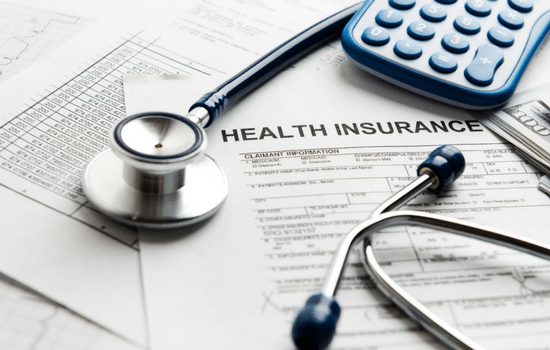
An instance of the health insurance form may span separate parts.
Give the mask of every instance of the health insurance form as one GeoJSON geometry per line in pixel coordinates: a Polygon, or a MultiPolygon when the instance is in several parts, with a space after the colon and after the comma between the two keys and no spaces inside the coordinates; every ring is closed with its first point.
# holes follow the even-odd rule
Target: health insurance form
{"type": "MultiPolygon", "coordinates": [[[[248,97],[209,129],[209,153],[225,168],[230,184],[230,194],[221,211],[205,224],[185,231],[161,235],[142,232],[140,239],[142,266],[153,349],[293,349],[289,333],[294,315],[310,294],[319,291],[339,238],[415,175],[416,167],[430,150],[441,144],[454,144],[463,151],[468,162],[464,176],[449,190],[437,195],[424,193],[407,208],[430,211],[504,229],[548,242],[550,198],[537,189],[539,174],[513,151],[512,147],[498,139],[466,112],[431,101],[383,82],[353,67],[336,43],[297,64],[248,97]]],[[[446,320],[489,349],[550,349],[550,263],[493,245],[416,227],[396,227],[376,236],[375,251],[387,272],[399,283],[446,320]]],[[[355,249],[337,296],[344,309],[332,349],[412,349],[443,348],[439,343],[402,314],[373,288],[361,266],[355,249]]],[[[548,62],[549,52],[545,49],[524,78],[526,83],[541,83],[542,62],[548,62]]],[[[127,87],[126,103],[129,110],[144,102],[127,87]]],[[[192,78],[180,91],[181,97],[194,82],[192,78]]]]}
{"type": "MultiPolygon", "coordinates": [[[[0,137],[0,211],[2,215],[2,229],[0,233],[0,272],[138,345],[147,343],[141,293],[137,237],[134,231],[104,218],[88,206],[80,188],[80,174],[87,160],[106,146],[109,127],[125,113],[120,77],[126,73],[149,74],[178,73],[222,80],[225,75],[236,71],[292,34],[329,13],[343,7],[346,2],[316,1],[313,7],[306,2],[280,1],[273,5],[252,1],[245,4],[241,1],[159,2],[135,5],[122,2],[113,4],[91,3],[85,5],[61,0],[52,0],[47,3],[59,9],[78,8],[85,12],[95,5],[97,12],[109,9],[112,21],[101,21],[69,40],[53,54],[7,80],[1,85],[2,107],[0,137]],[[155,20],[169,24],[166,31],[144,30],[144,25],[152,24],[155,20]],[[220,61],[219,49],[227,55],[220,61]],[[135,12],[142,12],[141,22],[135,12]],[[297,18],[291,18],[290,14],[299,14],[297,18]],[[182,47],[179,54],[173,51],[182,47]]],[[[193,93],[193,98],[206,91],[201,87],[193,93]]],[[[25,0],[26,5],[37,5],[32,0],[25,0]]]]}

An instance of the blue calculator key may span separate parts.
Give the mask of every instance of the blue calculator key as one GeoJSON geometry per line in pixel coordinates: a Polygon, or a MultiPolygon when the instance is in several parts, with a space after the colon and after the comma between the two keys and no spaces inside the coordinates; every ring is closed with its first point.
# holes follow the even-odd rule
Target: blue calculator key
{"type": "Polygon", "coordinates": [[[457,68],[457,62],[455,58],[451,55],[445,52],[437,52],[432,54],[429,60],[429,64],[435,71],[446,74],[454,72],[457,68]]]}
{"type": "Polygon", "coordinates": [[[431,4],[427,4],[423,6],[420,10],[420,16],[426,20],[428,21],[435,22],[440,22],[446,19],[447,14],[443,7],[437,4],[433,3],[431,4]]]}
{"type": "Polygon", "coordinates": [[[520,12],[526,13],[532,11],[533,7],[533,0],[508,0],[508,2],[509,6],[516,10],[520,12]]]}
{"type": "Polygon", "coordinates": [[[468,0],[465,5],[466,10],[471,14],[476,16],[483,17],[488,16],[491,12],[491,5],[485,0],[468,0]]]}
{"type": "Polygon", "coordinates": [[[400,40],[396,42],[394,47],[394,51],[396,55],[402,58],[410,60],[416,59],[420,57],[422,53],[422,49],[421,49],[420,45],[413,41],[407,40],[400,40]]]}
{"type": "Polygon", "coordinates": [[[407,29],[407,33],[413,38],[419,40],[428,40],[434,37],[435,33],[434,27],[430,24],[426,22],[422,21],[416,21],[411,23],[407,29]]]}
{"type": "Polygon", "coordinates": [[[406,10],[414,7],[414,6],[416,2],[415,0],[389,0],[389,2],[390,6],[397,9],[406,10]]]}
{"type": "Polygon", "coordinates": [[[467,67],[464,73],[467,80],[476,85],[481,86],[487,86],[492,83],[495,73],[504,60],[503,52],[495,46],[486,44],[479,47],[472,62],[467,67]]]}
{"type": "Polygon", "coordinates": [[[452,4],[456,2],[458,0],[434,0],[442,4],[452,4]]]}
{"type": "Polygon", "coordinates": [[[469,48],[469,43],[466,38],[462,35],[457,33],[449,33],[444,35],[441,42],[442,45],[447,51],[458,54],[467,52],[469,48]]]}
{"type": "Polygon", "coordinates": [[[370,45],[377,46],[382,46],[388,43],[390,38],[389,34],[387,30],[381,27],[377,26],[368,26],[361,36],[362,41],[370,45]]]}
{"type": "Polygon", "coordinates": [[[403,23],[403,18],[400,12],[396,10],[392,9],[386,9],[379,11],[375,18],[376,23],[383,27],[390,28],[394,28],[399,26],[403,23]]]}
{"type": "Polygon", "coordinates": [[[504,9],[506,10],[501,11],[498,16],[498,21],[504,26],[510,29],[519,29],[523,27],[524,23],[523,16],[518,12],[514,10],[508,9],[504,9]]]}
{"type": "Polygon", "coordinates": [[[481,28],[480,23],[477,19],[469,15],[460,15],[454,20],[453,24],[456,30],[464,34],[471,35],[475,34],[479,32],[481,28]]]}
{"type": "Polygon", "coordinates": [[[494,44],[501,47],[507,47],[511,46],[514,42],[514,37],[511,31],[501,26],[497,26],[490,29],[487,34],[490,41],[494,44]]]}

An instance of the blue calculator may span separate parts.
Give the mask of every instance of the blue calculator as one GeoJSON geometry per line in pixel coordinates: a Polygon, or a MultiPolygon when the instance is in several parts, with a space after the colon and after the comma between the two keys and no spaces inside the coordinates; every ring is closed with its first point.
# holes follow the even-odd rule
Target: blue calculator
{"type": "Polygon", "coordinates": [[[346,53],[357,65],[371,73],[397,85],[443,102],[470,109],[489,109],[505,103],[512,95],[526,67],[550,29],[550,0],[367,0],[346,26],[342,35],[342,44],[346,53]]]}

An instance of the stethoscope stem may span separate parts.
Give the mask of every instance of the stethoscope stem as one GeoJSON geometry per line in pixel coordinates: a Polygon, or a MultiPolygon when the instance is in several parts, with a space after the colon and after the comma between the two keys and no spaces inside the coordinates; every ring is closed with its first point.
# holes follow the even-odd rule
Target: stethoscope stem
{"type": "MultiPolygon", "coordinates": [[[[344,239],[340,243],[334,256],[322,289],[322,293],[326,296],[331,297],[335,296],[345,265],[347,258],[352,247],[358,242],[364,239],[364,234],[361,234],[361,230],[357,230],[363,225],[360,226],[348,233],[344,239]]],[[[432,186],[436,178],[433,172],[426,172],[400,190],[376,208],[373,212],[370,217],[376,217],[385,212],[396,209],[405,204],[420,193],[432,186]]]]}
{"type": "Polygon", "coordinates": [[[395,210],[406,204],[412,199],[429,188],[433,186],[437,178],[432,172],[427,171],[412,182],[404,187],[381,204],[371,213],[370,217],[374,217],[388,211],[395,210]]]}
{"type": "Polygon", "coordinates": [[[372,234],[383,228],[398,225],[416,225],[444,231],[514,249],[550,261],[550,246],[533,240],[500,230],[489,228],[473,223],[468,223],[457,219],[444,217],[435,214],[411,211],[397,211],[384,213],[360,225],[357,231],[365,239],[361,252],[363,256],[362,260],[368,275],[378,289],[410,317],[418,322],[426,329],[451,348],[455,349],[482,350],[482,347],[458,331],[418,301],[391,279],[377,263],[372,246],[372,234]]]}
{"type": "Polygon", "coordinates": [[[225,111],[249,93],[290,65],[338,35],[349,20],[363,3],[359,3],[329,16],[286,41],[202,97],[191,106],[186,116],[163,112],[147,112],[126,117],[116,125],[110,138],[111,148],[95,156],[88,164],[83,174],[82,187],[91,204],[99,211],[127,225],[158,229],[179,227],[193,224],[208,218],[220,208],[228,193],[227,180],[220,166],[210,157],[204,153],[207,143],[205,130],[225,111]]]}
{"type": "Polygon", "coordinates": [[[209,124],[210,119],[210,115],[207,109],[206,109],[202,107],[195,107],[190,110],[185,117],[190,120],[194,123],[201,127],[207,127],[205,126],[209,124]]]}
{"type": "Polygon", "coordinates": [[[440,318],[403,289],[386,274],[377,262],[372,247],[372,238],[375,233],[392,226],[417,225],[501,245],[545,259],[550,261],[550,246],[518,235],[451,218],[429,213],[414,211],[393,211],[427,188],[438,190],[444,188],[460,176],[464,169],[465,161],[460,151],[451,146],[442,146],[432,152],[417,170],[419,177],[382,204],[373,212],[371,217],[358,225],[344,237],[337,249],[321,292],[309,297],[304,307],[298,314],[293,325],[292,336],[295,343],[300,350],[316,349],[321,350],[328,347],[335,333],[340,313],[340,307],[335,297],[348,255],[352,247],[361,240],[364,242],[361,252],[366,271],[375,286],[396,305],[410,317],[418,322],[427,330],[451,348],[456,349],[479,350],[484,349],[440,318]]]}
{"type": "MultiPolygon", "coordinates": [[[[550,261],[550,246],[543,243],[504,231],[486,227],[473,223],[429,213],[401,210],[386,212],[365,221],[359,225],[345,237],[344,241],[340,246],[333,261],[326,283],[320,295],[311,296],[330,306],[332,310],[327,318],[335,327],[339,314],[339,308],[334,298],[346,258],[351,247],[360,240],[364,240],[364,245],[362,249],[363,256],[362,260],[368,275],[378,289],[412,319],[418,322],[427,330],[452,349],[480,350],[485,349],[457,330],[426,307],[397,284],[384,271],[377,262],[372,247],[372,235],[385,228],[404,225],[418,225],[484,241],[520,251],[550,261]]],[[[314,314],[314,305],[310,303],[309,315],[314,314]]],[[[306,319],[312,319],[306,313],[306,319]]],[[[323,341],[328,344],[329,338],[323,341]]]]}

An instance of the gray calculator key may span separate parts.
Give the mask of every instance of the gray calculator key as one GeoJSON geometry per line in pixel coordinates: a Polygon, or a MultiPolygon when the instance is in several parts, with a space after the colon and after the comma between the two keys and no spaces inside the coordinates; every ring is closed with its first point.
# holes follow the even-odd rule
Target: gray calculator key
{"type": "Polygon", "coordinates": [[[436,71],[442,73],[448,74],[454,72],[457,68],[457,62],[455,58],[451,54],[440,51],[442,52],[437,52],[431,55],[429,62],[430,66],[436,71]]]}
{"type": "Polygon", "coordinates": [[[390,6],[397,9],[406,10],[411,8],[414,7],[414,6],[416,2],[415,0],[389,0],[389,2],[390,6]]]}
{"type": "Polygon", "coordinates": [[[415,39],[424,41],[433,38],[435,34],[435,30],[433,26],[429,23],[422,21],[413,21],[406,30],[409,36],[415,39]]]}
{"type": "Polygon", "coordinates": [[[386,9],[379,11],[375,18],[376,23],[383,27],[390,28],[394,28],[400,26],[403,22],[403,17],[400,11],[393,9],[386,9]]]}
{"type": "Polygon", "coordinates": [[[382,46],[388,43],[390,39],[389,34],[387,30],[381,27],[377,26],[370,26],[366,28],[361,37],[362,41],[370,45],[375,46],[382,46]]]}
{"type": "Polygon", "coordinates": [[[481,27],[479,20],[469,15],[460,15],[454,20],[453,24],[456,30],[464,34],[471,35],[475,34],[479,32],[481,27]]]}
{"type": "Polygon", "coordinates": [[[503,27],[499,26],[495,26],[489,30],[487,34],[490,41],[494,44],[501,47],[511,47],[514,42],[514,36],[511,31],[503,27]]]}
{"type": "Polygon", "coordinates": [[[466,10],[471,14],[476,16],[483,17],[488,16],[491,12],[491,6],[487,0],[468,0],[465,5],[466,10]]]}
{"type": "Polygon", "coordinates": [[[444,8],[440,5],[433,3],[431,4],[427,4],[423,6],[420,10],[420,16],[426,20],[432,22],[440,22],[446,19],[447,14],[444,8]]]}
{"type": "Polygon", "coordinates": [[[467,67],[464,73],[466,79],[475,85],[482,86],[489,86],[493,81],[494,76],[498,68],[504,60],[504,56],[502,50],[492,45],[485,44],[479,47],[472,62],[467,67]]]}
{"type": "Polygon", "coordinates": [[[444,35],[441,41],[441,44],[447,51],[458,54],[467,52],[469,48],[469,43],[467,39],[463,35],[456,33],[449,33],[444,35]]]}
{"type": "MultiPolygon", "coordinates": [[[[532,11],[533,7],[533,0],[508,0],[508,2],[509,6],[516,10],[520,12],[526,13],[532,11]]],[[[547,0],[542,0],[545,1],[549,1],[547,0]]]]}
{"type": "Polygon", "coordinates": [[[518,29],[522,28],[524,24],[524,20],[522,15],[518,12],[514,10],[510,9],[504,9],[499,13],[498,17],[498,21],[504,26],[510,29],[518,29]]]}
{"type": "Polygon", "coordinates": [[[409,40],[400,40],[395,43],[394,49],[394,53],[398,56],[405,59],[409,60],[413,60],[419,58],[422,54],[422,50],[419,44],[413,41],[409,40]]]}

